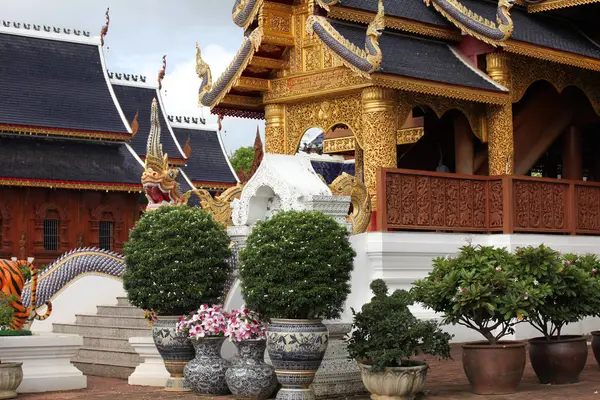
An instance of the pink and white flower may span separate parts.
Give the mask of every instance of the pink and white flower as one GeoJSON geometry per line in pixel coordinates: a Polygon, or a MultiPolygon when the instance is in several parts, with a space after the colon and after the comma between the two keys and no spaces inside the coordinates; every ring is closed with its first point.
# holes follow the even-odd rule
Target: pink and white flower
{"type": "Polygon", "coordinates": [[[186,334],[189,338],[194,339],[209,337],[216,337],[225,335],[227,328],[227,322],[228,314],[222,310],[222,305],[217,305],[209,306],[204,303],[197,311],[197,312],[185,318],[181,318],[176,327],[177,332],[186,334]]]}
{"type": "Polygon", "coordinates": [[[249,310],[244,306],[239,310],[232,310],[229,317],[225,334],[232,342],[236,342],[255,339],[265,339],[266,337],[264,324],[262,322],[258,313],[254,311],[249,310]]]}

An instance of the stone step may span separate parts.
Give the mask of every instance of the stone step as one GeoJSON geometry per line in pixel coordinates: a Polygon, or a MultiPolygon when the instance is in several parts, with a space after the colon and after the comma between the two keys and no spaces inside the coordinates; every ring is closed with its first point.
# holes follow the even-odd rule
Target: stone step
{"type": "Polygon", "coordinates": [[[90,315],[78,314],[76,317],[76,325],[95,325],[107,327],[117,326],[138,328],[143,329],[151,329],[148,321],[143,317],[106,316],[100,315],[90,315]]]}
{"type": "Polygon", "coordinates": [[[131,364],[137,366],[140,362],[139,355],[132,349],[122,350],[88,347],[84,347],[79,350],[76,359],[92,360],[96,363],[107,364],[113,364],[113,362],[131,364]]]}
{"type": "Polygon", "coordinates": [[[136,317],[144,317],[145,314],[143,310],[137,308],[132,306],[97,306],[97,315],[102,316],[113,316],[136,317]]]}
{"type": "Polygon", "coordinates": [[[128,338],[121,338],[94,336],[83,337],[84,344],[83,342],[83,347],[88,347],[105,349],[118,350],[133,350],[132,346],[129,343],[128,338]]]}
{"type": "Polygon", "coordinates": [[[137,364],[122,362],[103,363],[88,359],[78,358],[73,360],[73,364],[85,375],[107,377],[112,378],[127,379],[134,371],[137,364]]]}
{"type": "Polygon", "coordinates": [[[117,339],[123,339],[127,340],[131,337],[150,337],[152,334],[151,329],[147,328],[139,328],[123,326],[110,326],[88,325],[62,324],[56,323],[52,325],[55,333],[77,334],[84,337],[111,337],[117,339]]]}
{"type": "Polygon", "coordinates": [[[117,306],[132,306],[132,305],[129,301],[127,297],[117,297],[117,306]]]}

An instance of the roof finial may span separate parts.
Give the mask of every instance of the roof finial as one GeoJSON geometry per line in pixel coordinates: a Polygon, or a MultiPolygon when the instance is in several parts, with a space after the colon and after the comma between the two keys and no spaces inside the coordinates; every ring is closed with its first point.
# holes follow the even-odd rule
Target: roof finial
{"type": "Polygon", "coordinates": [[[101,40],[101,44],[103,47],[104,43],[104,38],[108,32],[110,21],[110,17],[109,12],[110,8],[107,8],[106,14],[106,23],[102,28],[100,34],[101,40]]]}
{"type": "Polygon", "coordinates": [[[192,151],[191,143],[191,139],[189,135],[188,138],[184,146],[184,147],[183,151],[186,158],[190,158],[192,151]]]}
{"type": "Polygon", "coordinates": [[[133,120],[131,124],[132,133],[131,137],[133,138],[137,133],[139,128],[138,117],[139,119],[139,110],[137,110],[133,120]]]}
{"type": "Polygon", "coordinates": [[[163,63],[162,69],[159,71],[158,78],[158,82],[159,90],[163,89],[162,88],[162,81],[165,76],[166,72],[166,55],[164,55],[162,59],[163,63]]]}
{"type": "Polygon", "coordinates": [[[245,181],[241,181],[244,183],[250,180],[257,170],[261,163],[263,159],[264,154],[262,141],[260,136],[259,127],[257,126],[255,139],[254,146],[254,157],[253,162],[248,174],[245,178],[245,181]]]}

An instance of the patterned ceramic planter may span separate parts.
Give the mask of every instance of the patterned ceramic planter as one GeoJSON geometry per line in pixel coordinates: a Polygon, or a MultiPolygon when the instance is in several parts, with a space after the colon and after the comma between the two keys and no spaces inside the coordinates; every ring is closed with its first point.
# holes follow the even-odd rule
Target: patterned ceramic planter
{"type": "Polygon", "coordinates": [[[234,343],[238,350],[238,356],[233,358],[231,367],[226,371],[226,381],[229,388],[234,396],[239,399],[265,400],[273,393],[277,386],[277,381],[273,367],[265,363],[264,360],[266,345],[266,340],[248,340],[234,343]]]}
{"type": "Polygon", "coordinates": [[[371,394],[373,398],[384,398],[390,400],[412,400],[416,398],[417,393],[421,392],[425,384],[429,366],[424,362],[420,365],[405,367],[385,368],[384,372],[371,372],[371,367],[365,365],[359,364],[362,372],[362,377],[364,385],[371,394]]]}
{"type": "Polygon", "coordinates": [[[23,379],[22,363],[0,363],[0,399],[10,399],[18,397],[16,391],[23,379]]]}
{"type": "Polygon", "coordinates": [[[183,372],[185,365],[194,358],[194,348],[185,335],[176,332],[176,324],[179,320],[179,317],[173,316],[159,316],[159,319],[153,324],[152,329],[153,339],[158,351],[162,358],[166,368],[170,375],[165,387],[165,391],[190,391],[189,385],[185,382],[183,372]]]}
{"type": "Polygon", "coordinates": [[[315,395],[310,386],[325,354],[328,344],[328,329],[318,320],[299,320],[273,319],[267,328],[267,348],[270,359],[275,369],[278,381],[283,385],[277,395],[277,399],[296,400],[315,399],[315,395]]]}
{"type": "Polygon", "coordinates": [[[200,339],[191,339],[196,354],[195,358],[186,365],[184,370],[184,374],[186,381],[195,393],[207,395],[225,395],[230,393],[226,382],[225,375],[226,371],[232,364],[228,361],[221,357],[221,348],[225,338],[223,337],[209,337],[200,339]]]}

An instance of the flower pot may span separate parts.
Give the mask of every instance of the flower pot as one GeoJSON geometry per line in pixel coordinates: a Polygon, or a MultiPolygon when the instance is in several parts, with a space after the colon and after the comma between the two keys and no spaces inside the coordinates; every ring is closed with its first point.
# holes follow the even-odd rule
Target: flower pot
{"type": "Polygon", "coordinates": [[[268,398],[275,390],[277,386],[277,381],[273,367],[264,362],[264,358],[266,346],[266,340],[248,340],[234,343],[238,350],[238,356],[233,359],[231,366],[226,372],[226,383],[234,397],[241,399],[250,399],[263,400],[268,398]]]}
{"type": "Polygon", "coordinates": [[[487,342],[479,342],[467,343],[462,346],[463,350],[462,354],[464,371],[470,383],[473,392],[477,394],[490,395],[515,393],[522,379],[526,362],[526,342],[512,341],[501,341],[495,345],[491,345],[487,342]]]}
{"type": "Polygon", "coordinates": [[[579,376],[586,364],[588,353],[587,341],[586,337],[577,335],[563,335],[560,340],[553,338],[549,341],[544,338],[535,338],[529,340],[529,355],[532,366],[541,384],[570,384],[579,382],[579,376]]]}
{"type": "Polygon", "coordinates": [[[282,386],[277,395],[277,399],[292,399],[296,400],[313,399],[315,395],[310,386],[320,365],[328,345],[328,332],[326,326],[318,320],[272,319],[267,328],[267,348],[270,360],[274,367],[277,378],[282,386]]]}
{"type": "Polygon", "coordinates": [[[594,356],[598,364],[600,365],[600,331],[593,331],[592,333],[591,331],[592,339],[592,343],[591,343],[594,356]]]}
{"type": "Polygon", "coordinates": [[[162,358],[166,369],[171,374],[165,386],[165,391],[191,391],[184,379],[183,371],[186,364],[194,358],[194,348],[185,335],[176,331],[176,325],[179,320],[178,316],[159,316],[158,320],[153,323],[152,330],[153,339],[158,351],[162,358]]]}
{"type": "Polygon", "coordinates": [[[16,391],[23,379],[22,363],[6,363],[2,362],[4,363],[0,363],[0,399],[10,399],[18,397],[16,391]]]}
{"type": "Polygon", "coordinates": [[[223,337],[207,337],[203,338],[190,340],[194,348],[196,355],[184,368],[184,374],[186,381],[194,392],[205,395],[225,395],[230,393],[226,382],[225,375],[227,370],[232,364],[228,361],[221,357],[221,348],[225,338],[223,337]]]}
{"type": "Polygon", "coordinates": [[[387,368],[382,372],[371,372],[371,366],[359,364],[364,385],[371,394],[373,398],[378,398],[390,400],[413,400],[418,393],[421,392],[425,384],[429,367],[426,362],[412,362],[413,366],[387,368]]]}

